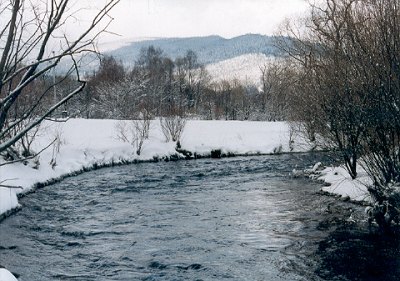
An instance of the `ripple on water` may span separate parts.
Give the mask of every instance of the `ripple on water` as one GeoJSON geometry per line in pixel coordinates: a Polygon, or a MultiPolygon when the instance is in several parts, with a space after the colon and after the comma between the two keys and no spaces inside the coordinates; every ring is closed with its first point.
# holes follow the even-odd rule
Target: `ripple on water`
{"type": "Polygon", "coordinates": [[[350,257],[373,268],[371,258],[351,255],[351,251],[364,251],[377,261],[385,259],[389,262],[373,271],[364,266],[366,272],[394,280],[399,277],[397,257],[400,243],[395,238],[391,243],[381,244],[363,234],[352,236],[338,230],[344,225],[340,216],[348,215],[348,203],[338,202],[331,198],[321,197],[315,194],[320,185],[289,178],[288,173],[295,167],[307,167],[322,159],[305,154],[191,161],[168,163],[151,163],[109,168],[86,173],[40,190],[22,199],[23,210],[1,223],[0,264],[21,275],[19,281],[82,280],[241,280],[317,280],[321,277],[331,281],[334,276],[356,277],[360,280],[380,280],[366,278],[367,275],[344,275],[345,271],[352,271],[350,257]],[[327,203],[333,205],[339,216],[333,216],[325,211],[327,203]],[[384,254],[372,254],[379,245],[384,249],[384,254]],[[345,261],[346,265],[341,264],[340,259],[345,261]],[[364,245],[374,245],[371,249],[364,245]]]}

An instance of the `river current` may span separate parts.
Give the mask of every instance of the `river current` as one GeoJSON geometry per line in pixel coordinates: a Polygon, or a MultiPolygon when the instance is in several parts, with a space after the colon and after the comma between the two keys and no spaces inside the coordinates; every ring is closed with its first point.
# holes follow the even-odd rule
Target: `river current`
{"type": "Polygon", "coordinates": [[[229,158],[216,160],[208,159],[189,161],[146,163],[101,169],[66,179],[61,182],[44,188],[21,199],[22,210],[0,223],[0,264],[19,275],[19,281],[78,280],[323,280],[400,280],[399,242],[398,235],[384,235],[375,229],[369,229],[364,220],[362,207],[318,194],[320,184],[304,179],[294,179],[289,175],[294,166],[299,169],[311,166],[323,156],[307,154],[229,158]]]}

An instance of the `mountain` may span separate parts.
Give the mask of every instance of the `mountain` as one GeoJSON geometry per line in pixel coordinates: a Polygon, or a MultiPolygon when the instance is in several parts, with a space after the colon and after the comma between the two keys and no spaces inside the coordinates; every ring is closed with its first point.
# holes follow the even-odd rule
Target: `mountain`
{"type": "Polygon", "coordinates": [[[257,87],[261,87],[261,69],[266,65],[274,61],[275,57],[268,56],[264,54],[256,54],[247,54],[239,56],[215,63],[210,64],[206,65],[206,69],[211,76],[213,81],[230,80],[236,79],[246,85],[256,85],[257,87]]]}
{"type": "Polygon", "coordinates": [[[279,51],[274,45],[275,37],[256,34],[248,34],[228,39],[218,36],[197,37],[183,38],[167,38],[148,40],[133,42],[122,47],[105,53],[107,55],[112,55],[117,59],[122,61],[128,66],[133,65],[138,58],[141,49],[151,46],[157,47],[163,50],[165,55],[173,59],[184,55],[189,50],[194,51],[197,55],[200,62],[204,64],[210,64],[215,63],[236,57],[248,54],[263,54],[267,56],[279,56],[279,51]]]}

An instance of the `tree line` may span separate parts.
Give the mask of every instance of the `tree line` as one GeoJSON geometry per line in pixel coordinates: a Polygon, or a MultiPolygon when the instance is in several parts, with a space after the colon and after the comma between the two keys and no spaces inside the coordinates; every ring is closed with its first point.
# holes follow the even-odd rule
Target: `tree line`
{"type": "MultiPolygon", "coordinates": [[[[62,117],[102,118],[119,119],[137,119],[163,117],[172,117],[186,118],[228,120],[261,120],[276,121],[285,120],[287,116],[287,103],[283,83],[278,79],[280,71],[276,63],[260,68],[261,86],[246,84],[238,80],[214,81],[207,72],[205,66],[199,61],[195,52],[188,50],[185,55],[172,60],[161,49],[150,47],[142,49],[132,68],[126,68],[122,62],[107,56],[101,56],[100,67],[89,75],[81,73],[82,54],[93,52],[92,48],[98,35],[104,32],[110,22],[105,19],[119,0],[111,0],[99,10],[85,30],[74,38],[61,35],[67,22],[74,19],[80,11],[69,9],[70,1],[51,1],[49,5],[38,6],[40,17],[26,14],[28,2],[20,1],[6,1],[0,5],[3,9],[0,13],[5,19],[0,37],[4,43],[0,64],[0,155],[9,162],[18,161],[35,157],[36,153],[31,150],[31,145],[43,120],[47,119],[58,120],[62,117]],[[63,38],[55,49],[50,38],[63,38]],[[33,28],[31,36],[27,36],[27,25],[33,28]]],[[[174,127],[166,122],[164,127],[174,127]]]]}
{"type": "Polygon", "coordinates": [[[371,213],[380,225],[389,225],[393,221],[399,221],[400,195],[398,190],[400,182],[400,0],[324,0],[321,5],[311,7],[310,15],[300,22],[287,22],[281,33],[290,36],[292,40],[279,42],[280,47],[286,51],[287,59],[282,69],[292,81],[292,86],[288,88],[290,95],[291,121],[299,123],[311,140],[322,139],[324,145],[340,151],[347,168],[352,178],[356,178],[360,164],[373,180],[373,184],[368,189],[376,203],[371,213]]]}
{"type": "Polygon", "coordinates": [[[117,60],[111,56],[105,56],[101,59],[99,69],[88,77],[88,86],[79,98],[81,116],[90,118],[133,119],[139,117],[144,110],[153,116],[158,117],[175,115],[189,118],[227,120],[257,120],[278,121],[286,119],[287,107],[284,84],[278,82],[279,70],[275,62],[260,69],[260,76],[262,87],[250,84],[246,84],[236,79],[230,80],[215,81],[208,73],[204,65],[198,61],[196,53],[189,50],[185,55],[174,60],[165,55],[161,49],[151,46],[141,50],[139,57],[130,69],[125,68],[123,62],[117,60]]]}

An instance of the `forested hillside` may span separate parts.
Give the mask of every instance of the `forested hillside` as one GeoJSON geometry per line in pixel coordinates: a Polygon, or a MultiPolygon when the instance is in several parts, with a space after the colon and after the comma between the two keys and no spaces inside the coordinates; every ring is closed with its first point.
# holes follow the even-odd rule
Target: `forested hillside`
{"type": "Polygon", "coordinates": [[[229,59],[246,54],[253,54],[257,53],[269,56],[279,56],[279,51],[274,45],[275,37],[255,34],[246,34],[246,35],[235,37],[231,39],[226,39],[219,36],[196,37],[186,38],[167,38],[134,42],[128,45],[106,53],[107,55],[111,55],[118,60],[122,60],[125,64],[130,65],[139,57],[141,49],[145,49],[151,46],[162,49],[167,56],[173,59],[184,55],[188,50],[192,50],[197,54],[199,62],[206,64],[214,63],[229,59]]]}

